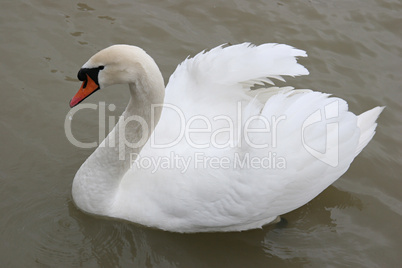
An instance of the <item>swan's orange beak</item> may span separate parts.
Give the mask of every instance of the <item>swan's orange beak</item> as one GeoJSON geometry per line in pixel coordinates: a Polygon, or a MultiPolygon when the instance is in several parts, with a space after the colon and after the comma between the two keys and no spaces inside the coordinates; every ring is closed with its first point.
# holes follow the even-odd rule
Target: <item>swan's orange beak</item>
{"type": "Polygon", "coordinates": [[[75,106],[81,102],[86,98],[99,89],[99,85],[91,79],[89,75],[87,73],[87,80],[85,80],[82,84],[81,88],[79,90],[75,95],[70,102],[70,108],[74,107],[75,106]]]}

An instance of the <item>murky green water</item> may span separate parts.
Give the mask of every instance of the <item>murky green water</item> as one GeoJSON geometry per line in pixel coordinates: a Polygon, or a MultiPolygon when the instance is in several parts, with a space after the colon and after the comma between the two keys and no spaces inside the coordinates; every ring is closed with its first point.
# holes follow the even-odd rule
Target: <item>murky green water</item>
{"type": "MultiPolygon", "coordinates": [[[[2,0],[0,12],[0,147],[0,260],[3,267],[133,267],[263,267],[285,265],[289,267],[331,265],[335,266],[394,267],[400,265],[402,245],[402,181],[401,92],[402,72],[402,2],[373,0],[299,1],[96,1],[2,0]],[[284,216],[288,224],[240,233],[182,235],[148,229],[124,222],[101,219],[83,214],[72,204],[71,185],[75,172],[93,150],[76,148],[66,140],[63,125],[69,110],[68,103],[80,85],[75,76],[82,64],[96,51],[115,43],[135,44],[147,50],[160,66],[166,81],[177,65],[187,56],[223,43],[239,43],[246,41],[260,44],[266,42],[285,43],[307,51],[309,58],[300,60],[311,72],[311,76],[288,80],[291,85],[331,93],[347,100],[352,111],[358,114],[377,105],[388,106],[380,118],[376,137],[354,162],[347,173],[310,203],[284,216]]],[[[73,122],[76,137],[87,142],[98,140],[98,124],[96,111],[81,112],[73,122]]],[[[120,90],[110,92],[106,90],[92,96],[89,102],[105,101],[118,107],[112,115],[117,116],[127,104],[128,92],[122,85],[120,90]]]]}

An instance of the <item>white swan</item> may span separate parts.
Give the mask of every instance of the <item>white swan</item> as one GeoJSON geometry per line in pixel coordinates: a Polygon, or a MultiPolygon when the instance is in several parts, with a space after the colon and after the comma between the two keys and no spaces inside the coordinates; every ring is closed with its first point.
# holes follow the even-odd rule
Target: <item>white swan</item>
{"type": "Polygon", "coordinates": [[[72,193],[75,204],[82,210],[88,213],[123,219],[151,227],[177,232],[241,231],[260,227],[275,220],[278,216],[304,205],[336,180],[346,171],[353,160],[368,143],[375,133],[376,120],[384,107],[377,107],[358,116],[350,112],[345,101],[322,93],[309,90],[295,90],[291,87],[250,89],[253,84],[273,83],[269,78],[282,80],[282,75],[296,76],[309,74],[307,70],[296,61],[296,57],[306,57],[305,52],[286,45],[276,44],[265,44],[258,46],[246,43],[237,45],[217,47],[207,52],[202,52],[179,65],[171,77],[165,91],[163,78],[154,60],[138,47],[126,45],[115,45],[98,52],[84,64],[77,77],[84,83],[69,105],[73,107],[98,89],[120,83],[128,83],[131,95],[127,108],[110,134],[78,170],[73,182],[72,193]],[[166,106],[162,110],[158,105],[164,102],[166,106]],[[152,133],[152,124],[157,126],[152,133]]]}

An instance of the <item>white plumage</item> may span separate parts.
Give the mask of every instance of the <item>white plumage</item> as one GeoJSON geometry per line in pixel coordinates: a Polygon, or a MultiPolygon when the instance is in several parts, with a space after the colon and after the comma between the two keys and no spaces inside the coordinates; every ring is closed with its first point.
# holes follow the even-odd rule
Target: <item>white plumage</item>
{"type": "MultiPolygon", "coordinates": [[[[177,67],[164,91],[160,73],[155,63],[145,52],[136,47],[121,45],[112,46],[93,56],[84,66],[88,69],[106,66],[99,73],[99,84],[101,88],[110,84],[110,77],[114,77],[114,83],[130,83],[131,100],[126,110],[112,134],[118,136],[118,126],[123,125],[123,121],[133,115],[143,116],[147,123],[151,123],[149,105],[160,103],[165,92],[164,107],[154,132],[143,147],[133,149],[121,143],[112,148],[100,146],[88,159],[78,171],[73,184],[73,197],[78,207],[87,212],[127,220],[151,227],[178,232],[236,231],[258,228],[272,221],[278,216],[300,207],[315,197],[344,173],[354,159],[373,137],[376,126],[375,122],[383,108],[377,107],[358,116],[348,111],[347,103],[343,100],[326,94],[309,90],[295,90],[291,87],[250,89],[253,84],[273,83],[271,79],[283,80],[282,76],[308,75],[308,71],[296,61],[296,57],[306,57],[305,52],[286,45],[268,44],[256,46],[246,43],[227,47],[221,46],[187,59],[177,67]],[[125,149],[125,161],[116,160],[121,152],[116,148],[125,149]],[[127,157],[139,156],[131,162],[127,157]]],[[[138,141],[141,128],[135,123],[126,125],[126,131],[131,142],[138,141]]]]}

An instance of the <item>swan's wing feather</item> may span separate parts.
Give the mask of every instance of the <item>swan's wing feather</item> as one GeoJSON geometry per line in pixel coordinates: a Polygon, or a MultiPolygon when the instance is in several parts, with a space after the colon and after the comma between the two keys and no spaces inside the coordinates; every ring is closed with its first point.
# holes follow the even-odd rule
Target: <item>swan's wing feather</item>
{"type": "Polygon", "coordinates": [[[296,57],[300,56],[303,57],[307,56],[305,52],[287,45],[273,44],[264,44],[259,46],[255,46],[249,43],[242,44],[225,47],[219,46],[207,52],[200,53],[193,58],[185,61],[180,65],[188,70],[195,82],[212,84],[227,85],[231,86],[235,84],[250,81],[260,81],[267,77],[276,78],[280,78],[284,75],[295,76],[308,74],[308,70],[296,62],[296,57]]]}
{"type": "Polygon", "coordinates": [[[293,76],[306,75],[309,73],[305,67],[297,63],[297,57],[307,57],[305,51],[297,49],[287,45],[270,43],[257,46],[247,43],[230,46],[219,46],[207,52],[203,51],[192,58],[188,58],[180,64],[170,78],[166,90],[166,102],[182,104],[183,100],[187,102],[198,101],[202,100],[205,104],[223,97],[231,97],[241,99],[247,98],[244,87],[248,88],[255,84],[269,83],[273,85],[272,79],[278,79],[283,81],[282,75],[293,76]]]}

